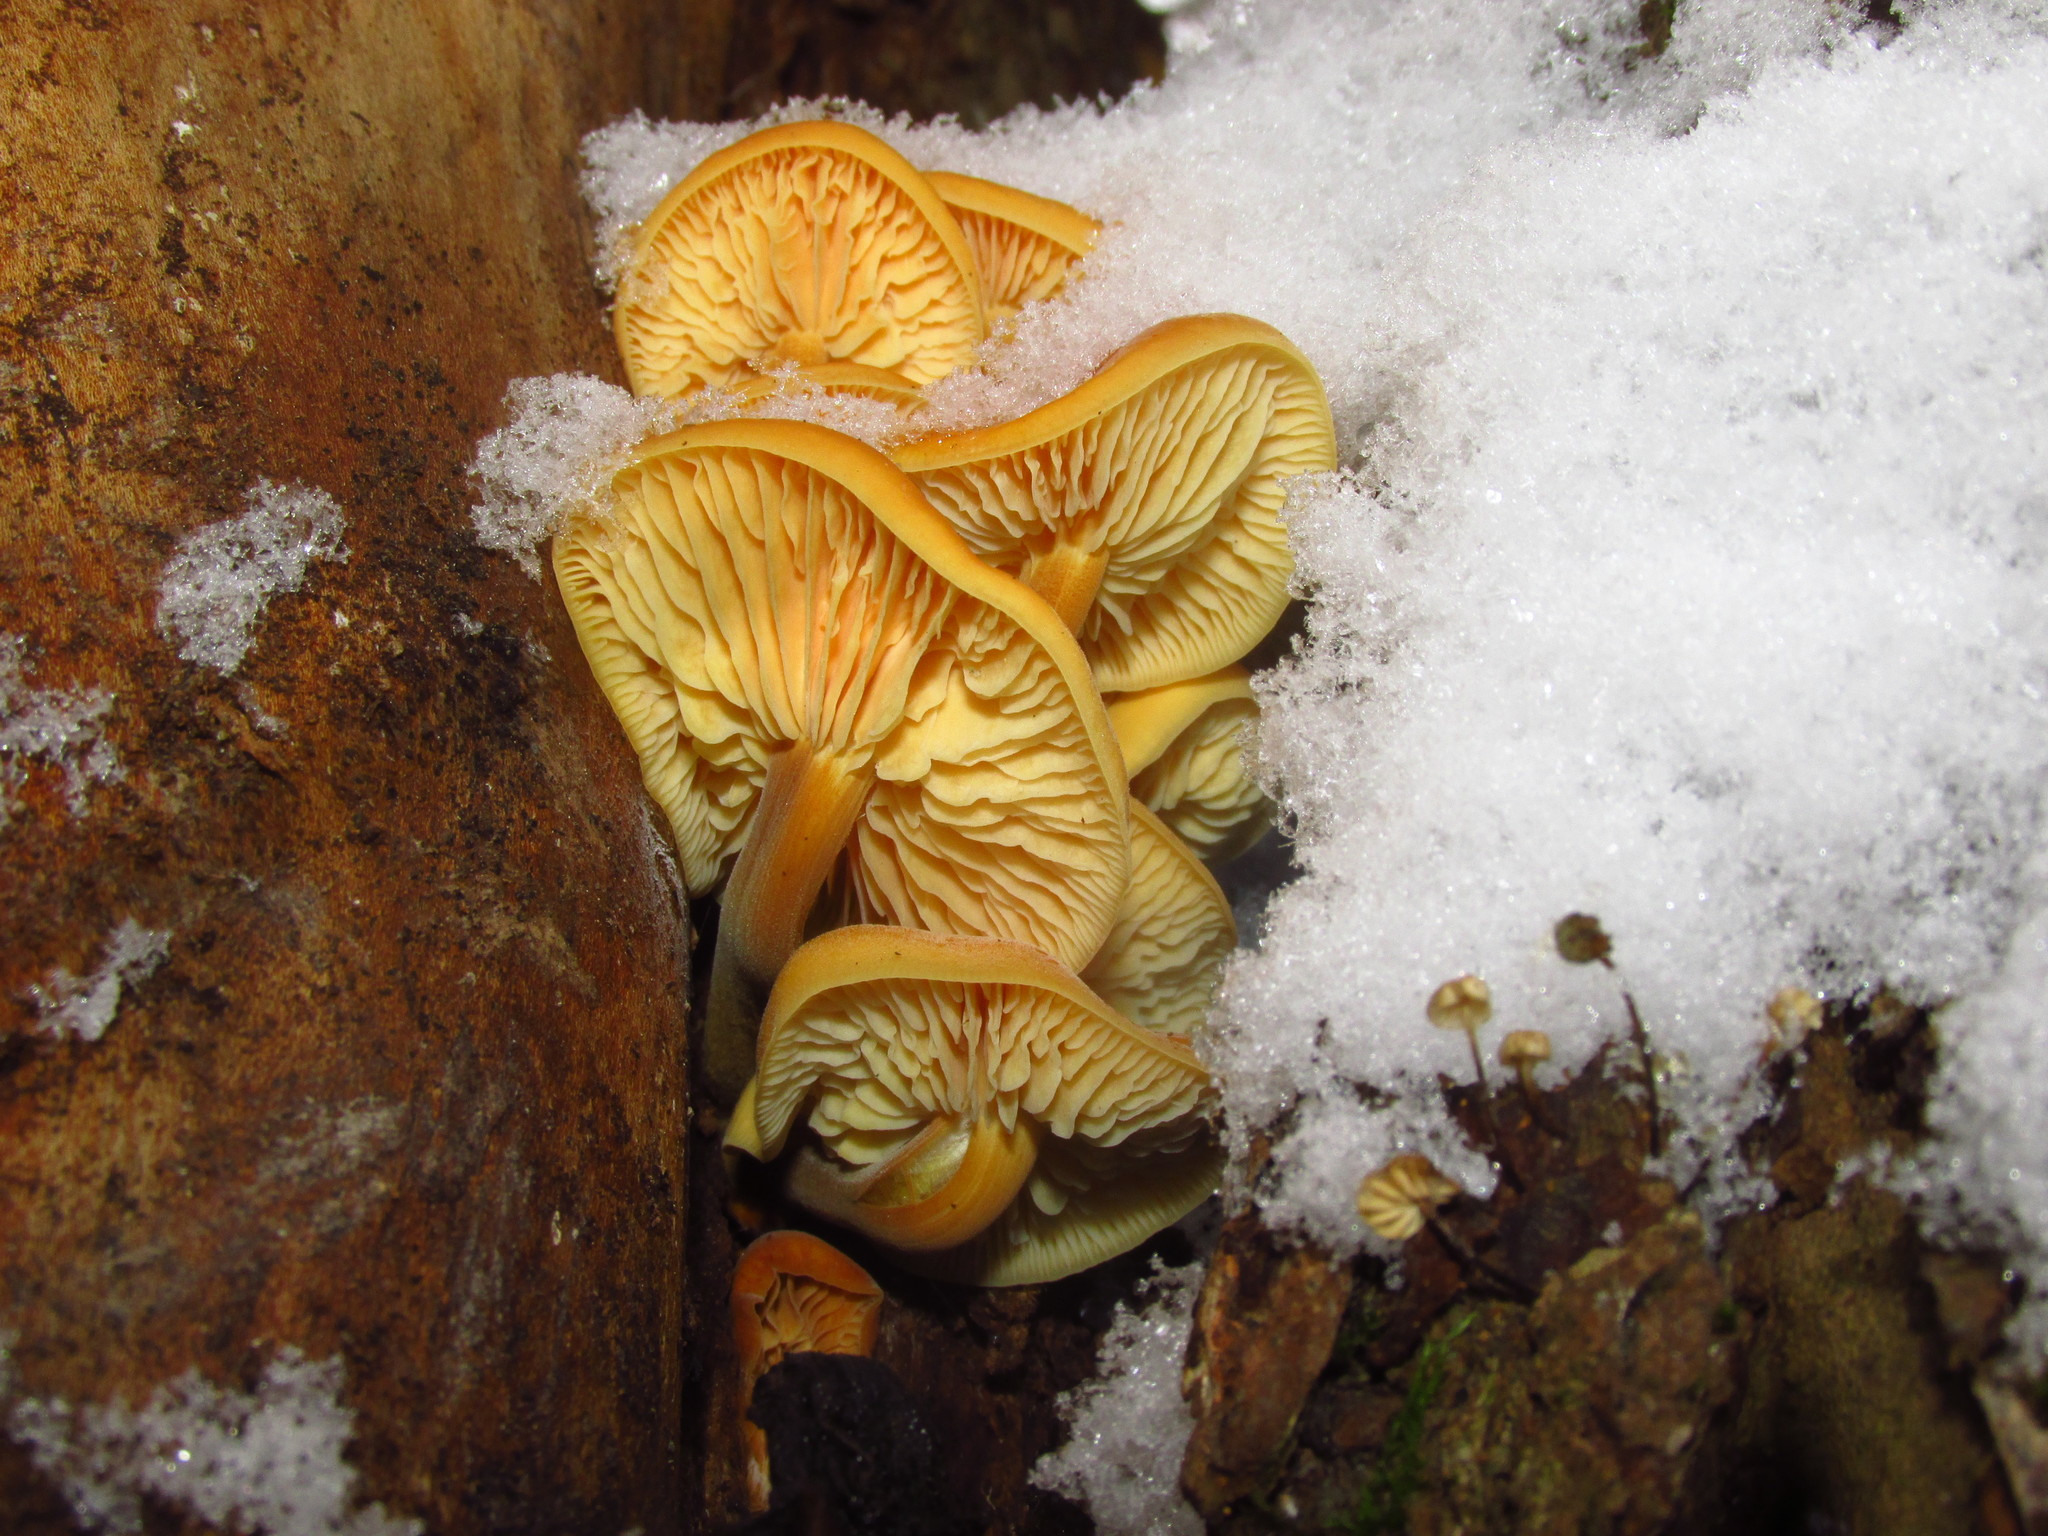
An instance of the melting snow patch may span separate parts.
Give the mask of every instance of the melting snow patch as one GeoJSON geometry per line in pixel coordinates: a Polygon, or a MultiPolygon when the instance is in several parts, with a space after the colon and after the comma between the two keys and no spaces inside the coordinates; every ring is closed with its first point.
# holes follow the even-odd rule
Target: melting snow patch
{"type": "Polygon", "coordinates": [[[253,643],[253,628],[274,595],[298,590],[312,559],[346,561],[349,553],[341,542],[345,517],[338,502],[324,490],[296,483],[280,487],[264,478],[248,489],[244,514],[196,529],[182,538],[161,576],[157,627],[168,638],[179,641],[181,657],[232,675],[253,643]]]}
{"type": "Polygon", "coordinates": [[[101,963],[82,979],[63,966],[50,970],[42,983],[29,986],[28,994],[38,1011],[40,1029],[52,1035],[68,1034],[89,1043],[101,1039],[117,1015],[124,986],[137,986],[160,966],[168,954],[169,933],[142,927],[131,919],[124,919],[109,935],[101,963]]]}
{"type": "Polygon", "coordinates": [[[7,1426],[29,1449],[37,1466],[61,1485],[78,1520],[89,1530],[136,1536],[144,1530],[142,1501],[146,1495],[216,1526],[272,1536],[418,1536],[422,1523],[389,1515],[379,1503],[358,1504],[356,1472],[343,1459],[355,1415],[338,1401],[344,1375],[341,1359],[311,1361],[291,1346],[272,1359],[253,1395],[217,1386],[192,1369],[158,1388],[141,1407],[86,1405],[75,1409],[61,1399],[20,1401],[7,1426]]]}
{"type": "Polygon", "coordinates": [[[19,805],[18,793],[28,780],[30,762],[38,762],[63,774],[68,807],[73,815],[84,814],[88,784],[115,782],[125,776],[112,745],[101,737],[102,722],[114,704],[114,695],[101,689],[36,689],[29,686],[24,675],[23,642],[19,637],[0,634],[0,828],[6,828],[19,805]]]}
{"type": "Polygon", "coordinates": [[[1032,1475],[1033,1483],[1086,1504],[1101,1530],[1144,1536],[1200,1536],[1203,1523],[1178,1492],[1179,1465],[1194,1424],[1181,1395],[1182,1364],[1204,1267],[1200,1264],[1160,1269],[1140,1285],[1133,1303],[1120,1303],[1099,1348],[1097,1377],[1066,1394],[1061,1405],[1070,1430],[1069,1443],[1040,1459],[1032,1475]]]}

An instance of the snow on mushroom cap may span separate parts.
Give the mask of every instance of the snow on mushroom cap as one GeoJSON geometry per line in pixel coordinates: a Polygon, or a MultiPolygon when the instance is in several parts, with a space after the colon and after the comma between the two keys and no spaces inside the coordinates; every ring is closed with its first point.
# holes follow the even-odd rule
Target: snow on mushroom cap
{"type": "Polygon", "coordinates": [[[1270,630],[1285,604],[1293,560],[1279,515],[1286,477],[1334,467],[1334,437],[1324,389],[1306,358],[1272,327],[1237,315],[1203,315],[1168,321],[1134,339],[1079,388],[1011,423],[905,443],[893,453],[982,558],[1017,573],[1062,551],[1100,564],[1099,588],[1074,625],[1104,691],[1146,688],[1206,673],[1237,659],[1270,630]]]}
{"type": "Polygon", "coordinates": [[[804,422],[733,421],[688,428],[646,444],[614,479],[612,508],[574,521],[555,543],[556,573],[587,657],[640,757],[646,785],[669,817],[690,892],[708,894],[743,842],[770,754],[801,740],[875,779],[850,844],[846,880],[857,915],[924,928],[1008,935],[1077,961],[1093,953],[1113,920],[1129,870],[1123,787],[1115,746],[1078,649],[1044,605],[1018,584],[979,564],[893,465],[860,443],[804,422]]]}
{"type": "Polygon", "coordinates": [[[921,386],[968,362],[986,330],[972,255],[958,224],[935,192],[903,157],[872,134],[846,123],[804,121],[765,129],[707,158],[642,224],[614,318],[618,345],[636,393],[673,395],[744,380],[760,362],[850,362],[891,371],[921,386]]]}

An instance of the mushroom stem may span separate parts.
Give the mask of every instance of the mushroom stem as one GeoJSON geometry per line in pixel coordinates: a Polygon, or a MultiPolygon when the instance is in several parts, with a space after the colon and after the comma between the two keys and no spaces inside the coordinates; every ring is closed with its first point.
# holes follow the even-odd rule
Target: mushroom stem
{"type": "Polygon", "coordinates": [[[1511,1297],[1526,1303],[1535,1300],[1535,1291],[1514,1276],[1481,1258],[1455,1234],[1433,1209],[1426,1209],[1422,1215],[1429,1229],[1467,1272],[1483,1276],[1501,1288],[1511,1297]]]}
{"type": "Polygon", "coordinates": [[[1043,553],[1030,557],[1019,577],[1053,608],[1069,631],[1078,632],[1097,595],[1107,562],[1107,549],[1088,550],[1062,539],[1043,553]]]}
{"type": "Polygon", "coordinates": [[[748,838],[734,864],[722,898],[703,1043],[706,1071],[714,1095],[724,1106],[734,1103],[754,1069],[755,1040],[762,1011],[777,974],[801,942],[812,906],[848,838],[873,781],[871,772],[851,770],[841,760],[801,742],[772,755],[748,838]]]}
{"type": "Polygon", "coordinates": [[[969,1127],[944,1117],[880,1172],[848,1176],[814,1155],[799,1158],[790,1175],[789,1194],[800,1204],[903,1251],[918,1252],[953,1248],[978,1236],[1004,1212],[1022,1188],[1036,1161],[1039,1133],[1035,1122],[1020,1114],[1013,1129],[1005,1130],[994,1115],[981,1115],[969,1127]]]}

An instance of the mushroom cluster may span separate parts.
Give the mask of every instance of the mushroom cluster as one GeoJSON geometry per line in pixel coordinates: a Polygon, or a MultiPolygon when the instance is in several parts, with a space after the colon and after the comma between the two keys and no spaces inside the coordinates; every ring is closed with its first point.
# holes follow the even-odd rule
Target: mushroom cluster
{"type": "Polygon", "coordinates": [[[1241,661],[1281,616],[1292,564],[1280,511],[1289,477],[1335,465],[1329,405],[1307,358],[1267,324],[1231,314],[1172,319],[1131,340],[1074,391],[1016,420],[968,432],[919,432],[921,397],[1027,305],[1054,295],[1098,237],[1097,221],[1063,204],[971,177],[917,170],[872,133],[829,120],[763,129],[703,161],[640,226],[614,318],[628,381],[643,395],[725,391],[734,413],[646,440],[554,541],[553,566],[584,651],[667,818],[689,893],[721,896],[700,1058],[710,1093],[732,1109],[727,1147],[778,1168],[786,1198],[929,1273],[990,1286],[1049,1281],[1126,1250],[1201,1203],[1220,1177],[1210,1077],[1194,1044],[1236,928],[1209,868],[1257,840],[1271,815],[1244,763],[1244,728],[1257,711],[1241,661]],[[891,400],[904,426],[888,453],[812,422],[747,417],[745,403],[791,385],[891,400]]]}

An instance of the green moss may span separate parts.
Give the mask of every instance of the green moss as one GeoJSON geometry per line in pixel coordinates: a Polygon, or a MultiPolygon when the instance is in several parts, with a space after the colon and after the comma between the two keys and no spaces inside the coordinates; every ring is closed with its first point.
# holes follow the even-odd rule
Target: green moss
{"type": "Polygon", "coordinates": [[[1346,1528],[1351,1536],[1393,1536],[1404,1529],[1406,1507],[1421,1477],[1422,1430],[1426,1415],[1442,1387],[1452,1343],[1469,1328],[1477,1314],[1467,1312],[1440,1335],[1425,1342],[1416,1355],[1403,1404],[1391,1420],[1371,1477],[1346,1528]]]}
{"type": "Polygon", "coordinates": [[[1334,1374],[1348,1374],[1358,1363],[1358,1357],[1385,1326],[1384,1307],[1378,1292],[1370,1287],[1360,1286],[1344,1316],[1332,1349],[1330,1368],[1334,1374]]]}

